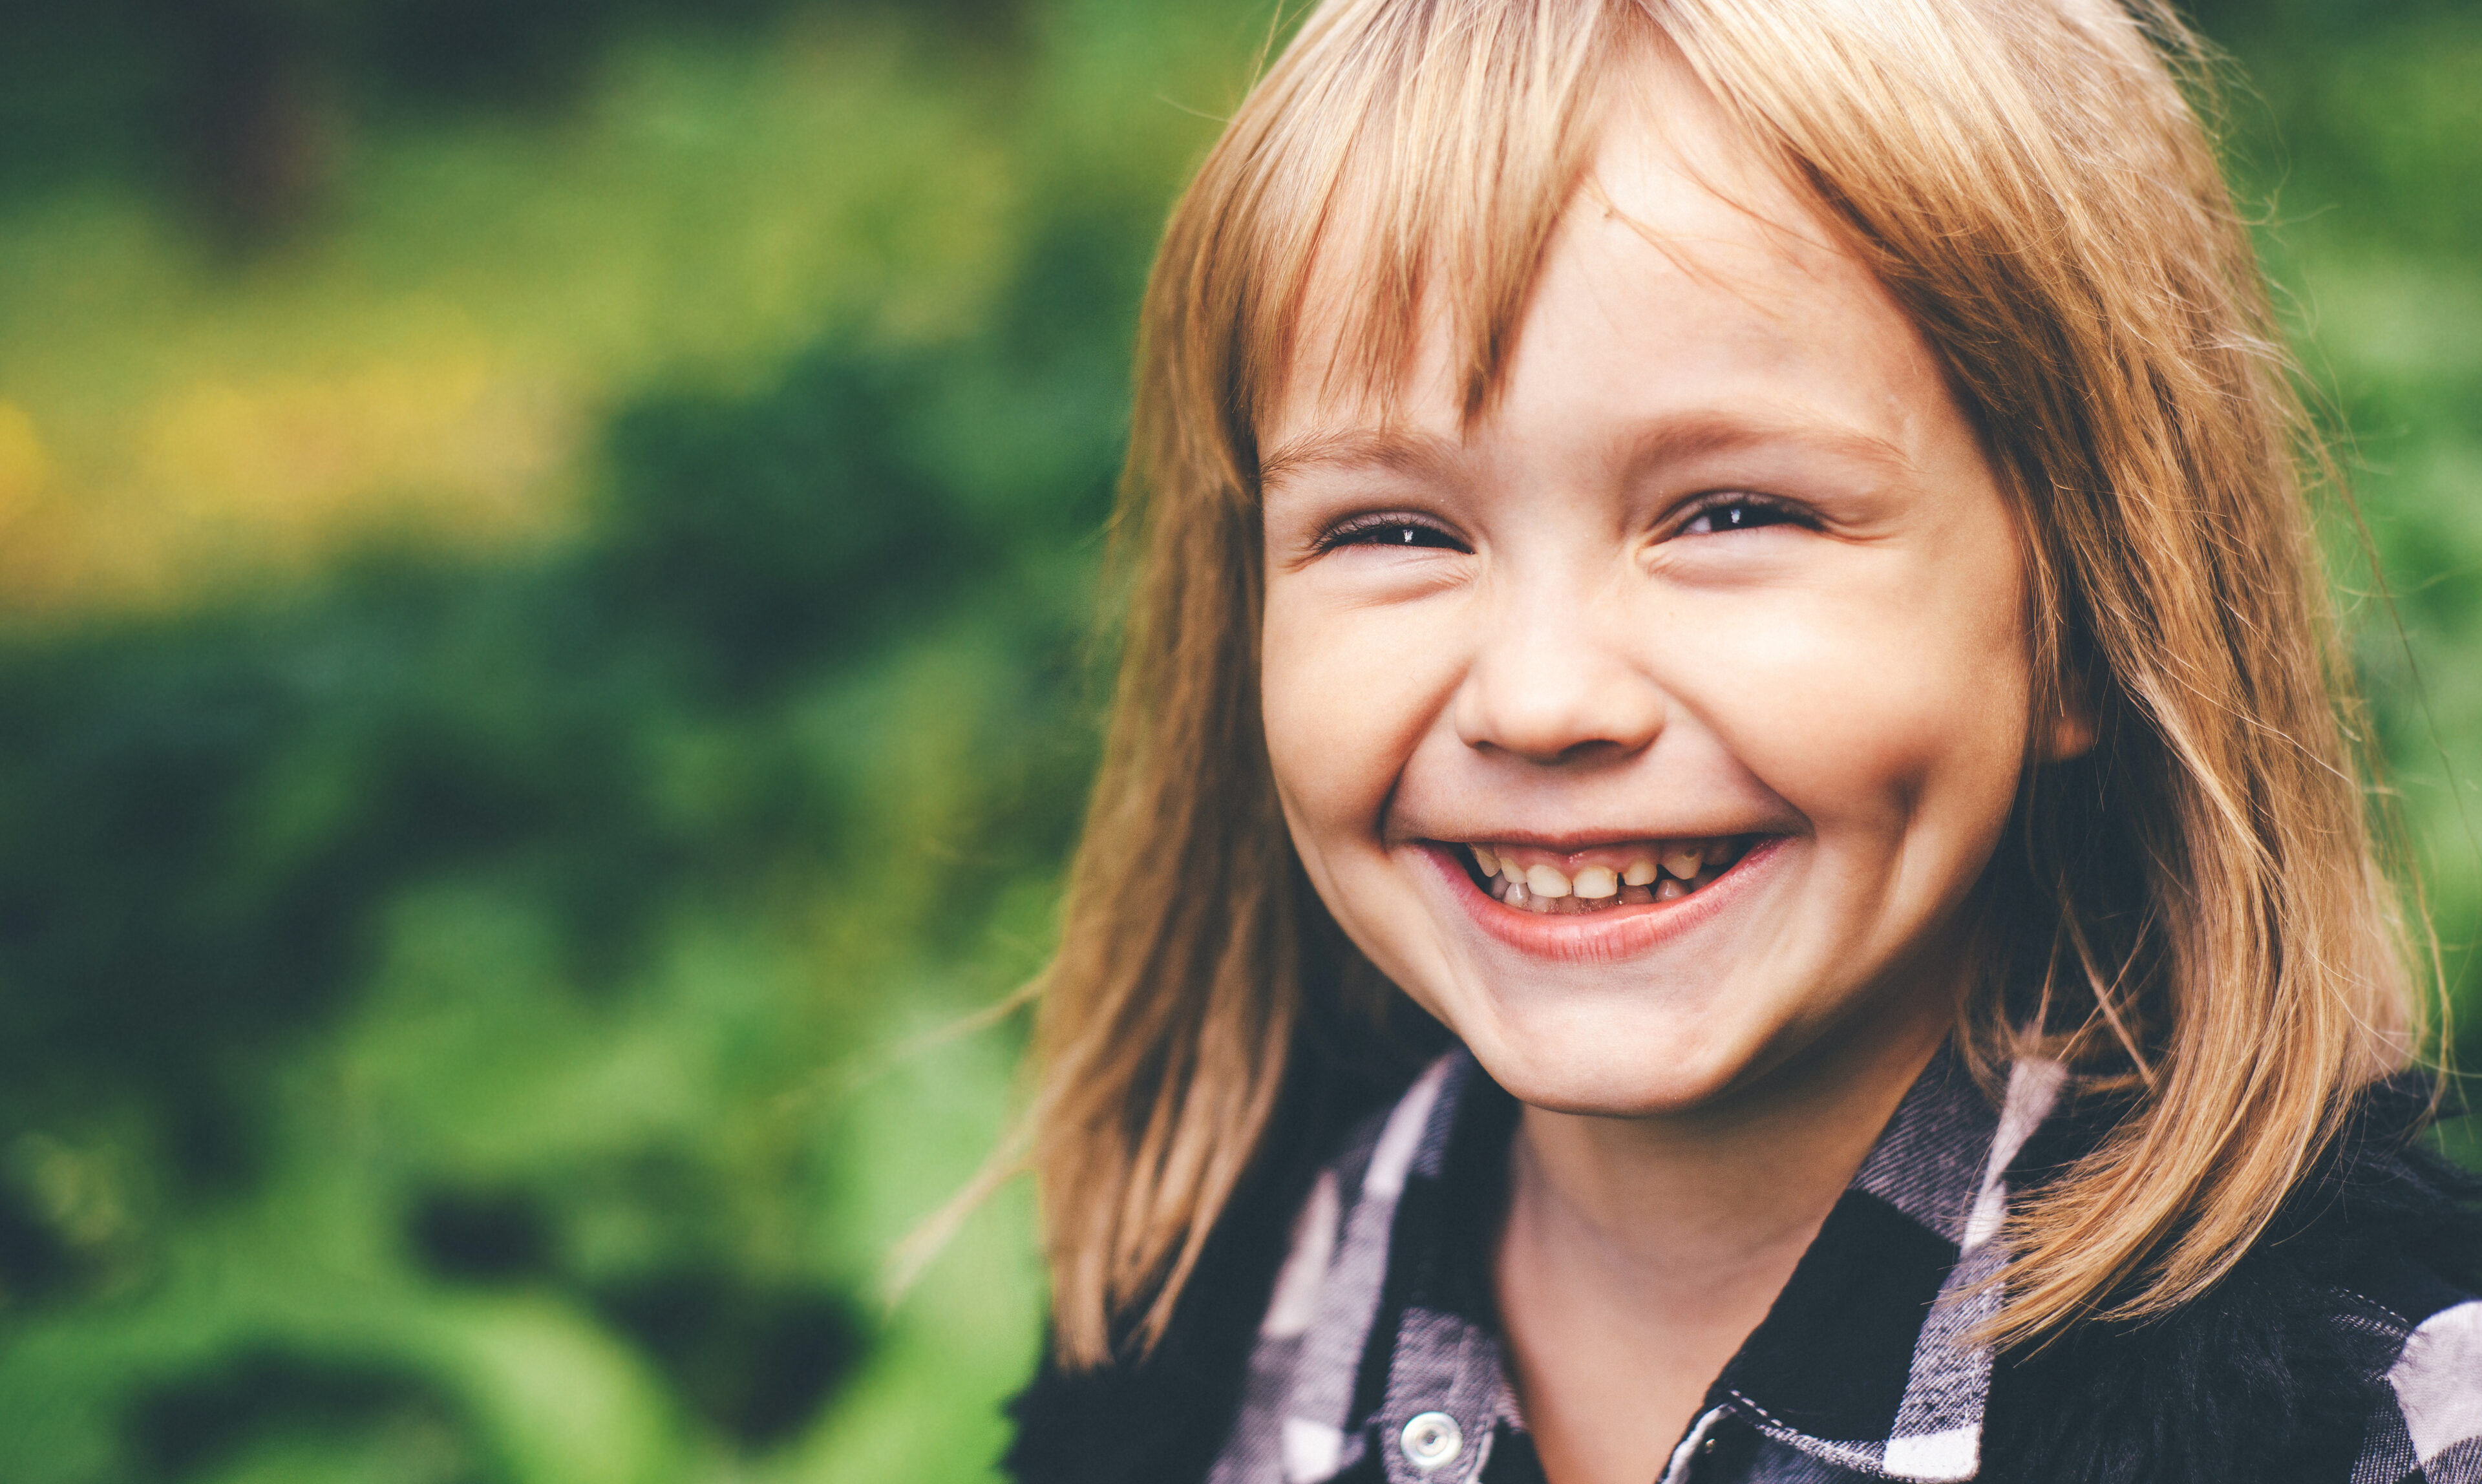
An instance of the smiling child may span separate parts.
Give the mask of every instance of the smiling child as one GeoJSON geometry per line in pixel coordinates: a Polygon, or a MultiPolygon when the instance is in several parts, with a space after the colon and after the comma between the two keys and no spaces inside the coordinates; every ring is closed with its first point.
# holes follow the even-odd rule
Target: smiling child
{"type": "Polygon", "coordinates": [[[1018,1408],[1021,1480],[1319,1481],[2482,1479],[2482,1252],[2451,1174],[2417,1148],[2432,1083],[2407,1074],[2425,1023],[2392,887],[2376,863],[2296,462],[2302,425],[2247,243],[2174,71],[2197,52],[2167,11],[2098,0],[1330,0],[1254,91],[1175,213],[1149,293],[1123,534],[1136,575],[1113,729],[1041,1016],[1032,1138],[1053,1281],[1053,1350],[1018,1408]]]}

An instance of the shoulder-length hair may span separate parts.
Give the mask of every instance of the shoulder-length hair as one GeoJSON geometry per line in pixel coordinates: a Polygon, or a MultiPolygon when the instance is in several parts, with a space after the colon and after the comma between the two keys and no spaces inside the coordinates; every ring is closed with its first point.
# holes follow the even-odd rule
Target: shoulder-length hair
{"type": "Polygon", "coordinates": [[[1063,944],[1041,984],[1028,1128],[1062,1360],[1078,1366],[1152,1344],[1313,1042],[1365,1033],[1334,1004],[1371,977],[1304,885],[1275,797],[1257,706],[1261,566],[1255,427],[1282,391],[1298,311],[1321,262],[1354,265],[1336,340],[1369,388],[1396,384],[1426,309],[1451,325],[1468,417],[1488,407],[1555,224],[1582,184],[1603,96],[1651,74],[1629,59],[1668,45],[1914,316],[1981,431],[2021,530],[2037,718],[2072,704],[2095,720],[2098,745],[2075,763],[2027,767],[2010,835],[1982,882],[1984,969],[1960,1010],[1959,1043],[1986,1068],[2019,1054],[2049,1054],[2129,1099],[2108,1138],[2018,1212],[2000,1338],[2023,1341],[2091,1313],[2126,1319],[2169,1310],[2214,1282],[2262,1231],[2333,1134],[2352,1091],[2409,1057],[2422,1027],[2402,911],[2373,849],[2349,687],[2303,495],[2316,455],[2249,245],[2185,87],[2202,75],[2202,47],[2158,0],[1331,0],[1258,81],[1173,214],[1144,306],[1132,439],[1117,533],[1129,587],[1120,675],[1099,779],[1068,888],[1063,944]]]}

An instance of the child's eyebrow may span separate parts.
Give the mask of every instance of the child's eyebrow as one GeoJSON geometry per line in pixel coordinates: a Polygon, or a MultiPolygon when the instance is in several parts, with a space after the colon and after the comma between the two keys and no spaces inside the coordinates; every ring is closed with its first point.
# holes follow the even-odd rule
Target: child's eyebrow
{"type": "MultiPolygon", "coordinates": [[[[1639,469],[1703,457],[1728,455],[1772,444],[1801,445],[1899,477],[1913,469],[1913,461],[1900,446],[1874,434],[1822,420],[1761,418],[1731,411],[1705,411],[1664,416],[1624,437],[1619,448],[1624,467],[1639,469]]],[[[1262,458],[1259,468],[1260,490],[1310,469],[1380,468],[1422,474],[1442,472],[1462,452],[1454,439],[1404,428],[1319,429],[1285,440],[1262,458]]]]}
{"type": "Polygon", "coordinates": [[[1402,429],[1318,430],[1287,439],[1260,459],[1258,481],[1262,489],[1310,468],[1339,469],[1374,467],[1402,471],[1439,472],[1458,456],[1458,445],[1452,440],[1433,434],[1402,429]]]}
{"type": "Polygon", "coordinates": [[[1643,469],[1699,458],[1729,455],[1772,444],[1799,445],[1900,477],[1914,469],[1913,460],[1899,445],[1874,434],[1823,419],[1754,417],[1740,412],[1714,411],[1670,415],[1635,431],[1619,447],[1625,468],[1643,469]]]}

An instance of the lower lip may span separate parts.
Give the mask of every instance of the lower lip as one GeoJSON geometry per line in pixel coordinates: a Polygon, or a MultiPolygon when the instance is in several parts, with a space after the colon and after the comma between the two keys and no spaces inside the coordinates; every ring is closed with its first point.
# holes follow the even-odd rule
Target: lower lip
{"type": "Polygon", "coordinates": [[[1474,922],[1492,938],[1529,956],[1564,963],[1608,963],[1628,960],[1687,933],[1729,908],[1735,899],[1749,890],[1790,838],[1777,835],[1753,845],[1731,867],[1701,889],[1671,901],[1615,907],[1581,914],[1539,914],[1506,905],[1481,890],[1464,866],[1465,847],[1428,843],[1420,847],[1474,922]]]}

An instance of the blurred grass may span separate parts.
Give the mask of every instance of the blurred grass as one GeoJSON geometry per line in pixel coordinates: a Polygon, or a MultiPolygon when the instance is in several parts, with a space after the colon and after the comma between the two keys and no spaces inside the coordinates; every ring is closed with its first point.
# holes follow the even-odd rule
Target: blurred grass
{"type": "MultiPolygon", "coordinates": [[[[0,8],[0,1478],[35,1484],[982,1478],[1005,1433],[995,1406],[1031,1365],[1041,1300],[1021,1190],[988,1206],[902,1304],[875,1298],[882,1257],[967,1176],[1003,1122],[1015,1030],[939,1036],[1039,965],[1093,747],[1094,687],[1080,645],[1122,424],[1132,307],[1160,215],[1264,41],[1265,6],[1054,0],[926,6],[215,1],[295,74],[293,174],[198,173],[176,6],[123,0],[92,13],[0,8]]],[[[2237,170],[2350,457],[2404,629],[2337,549],[2380,726],[2458,975],[2470,964],[2482,875],[2467,817],[2482,744],[2482,135],[2471,87],[2482,18],[2454,4],[2227,3],[2203,14],[2253,79],[2235,106],[2237,170]]]]}

